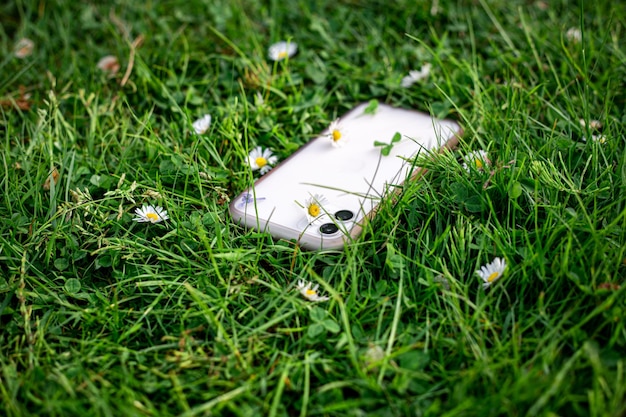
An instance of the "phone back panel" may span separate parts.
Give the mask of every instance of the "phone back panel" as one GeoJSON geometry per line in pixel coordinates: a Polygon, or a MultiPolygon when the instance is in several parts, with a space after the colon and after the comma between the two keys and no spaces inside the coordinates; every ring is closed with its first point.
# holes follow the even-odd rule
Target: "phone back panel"
{"type": "Polygon", "coordinates": [[[238,222],[254,229],[267,232],[277,239],[295,240],[305,249],[337,249],[358,235],[364,220],[373,214],[381,199],[411,177],[417,168],[413,162],[420,152],[438,150],[444,146],[455,146],[461,129],[456,122],[448,120],[437,120],[424,113],[380,104],[374,114],[364,114],[368,103],[363,103],[345,115],[339,121],[345,144],[340,147],[333,146],[330,131],[325,131],[256,181],[254,185],[232,201],[230,207],[231,216],[238,222]],[[320,216],[311,221],[304,208],[305,202],[315,195],[323,197],[320,216]],[[401,140],[393,145],[387,157],[381,154],[381,147],[373,145],[375,141],[390,143],[397,131],[401,134],[401,140]],[[349,211],[353,217],[347,219],[349,211]]]}

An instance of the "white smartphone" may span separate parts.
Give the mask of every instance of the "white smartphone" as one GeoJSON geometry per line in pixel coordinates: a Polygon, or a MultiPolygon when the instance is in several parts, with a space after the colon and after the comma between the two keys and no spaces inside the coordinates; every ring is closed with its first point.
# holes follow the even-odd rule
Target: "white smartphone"
{"type": "Polygon", "coordinates": [[[419,170],[414,161],[421,152],[437,151],[444,147],[455,147],[462,132],[460,126],[453,120],[438,120],[425,113],[381,104],[374,106],[363,102],[334,123],[330,127],[260,178],[248,189],[232,200],[229,209],[234,220],[247,227],[271,234],[276,239],[290,240],[308,250],[341,249],[359,236],[366,221],[372,218],[381,200],[396,192],[404,182],[415,177],[419,170]]]}

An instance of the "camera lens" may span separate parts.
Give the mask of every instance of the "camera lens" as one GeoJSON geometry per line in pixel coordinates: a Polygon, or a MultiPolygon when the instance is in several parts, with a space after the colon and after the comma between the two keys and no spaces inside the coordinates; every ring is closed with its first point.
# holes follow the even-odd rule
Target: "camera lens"
{"type": "Polygon", "coordinates": [[[335,216],[338,220],[345,221],[352,219],[354,217],[354,213],[352,211],[348,210],[340,210],[335,213],[335,216]]]}
{"type": "Polygon", "coordinates": [[[329,235],[336,233],[339,229],[338,226],[333,223],[324,223],[326,224],[322,224],[319,228],[320,233],[324,234],[329,235]]]}

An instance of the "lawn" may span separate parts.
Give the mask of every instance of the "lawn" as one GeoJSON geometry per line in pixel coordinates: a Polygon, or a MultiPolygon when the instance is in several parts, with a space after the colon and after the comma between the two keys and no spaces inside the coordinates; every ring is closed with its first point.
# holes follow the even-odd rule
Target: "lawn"
{"type": "Polygon", "coordinates": [[[626,414],[626,116],[626,7],[618,1],[589,2],[512,0],[284,1],[225,0],[80,2],[21,0],[0,5],[0,136],[2,142],[0,192],[0,397],[6,416],[364,416],[621,416],[626,414]],[[465,130],[455,151],[420,156],[414,163],[428,170],[419,180],[405,184],[395,199],[385,199],[361,237],[342,251],[312,252],[234,224],[227,204],[262,175],[247,160],[254,147],[269,148],[281,162],[356,105],[372,100],[456,120],[465,130]],[[298,45],[296,55],[275,61],[268,56],[269,47],[282,39],[298,45]],[[298,291],[298,281],[318,285],[319,301],[310,301],[298,291]],[[154,223],[136,213],[143,205],[161,208],[154,223]]]}

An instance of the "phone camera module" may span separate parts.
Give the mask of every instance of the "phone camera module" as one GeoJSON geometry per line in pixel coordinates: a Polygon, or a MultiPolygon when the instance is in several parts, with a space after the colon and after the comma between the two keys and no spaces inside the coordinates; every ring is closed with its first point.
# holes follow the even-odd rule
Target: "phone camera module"
{"type": "Polygon", "coordinates": [[[326,224],[322,224],[319,228],[320,233],[326,235],[330,235],[334,234],[339,230],[338,226],[333,223],[324,223],[326,224]]]}
{"type": "Polygon", "coordinates": [[[348,210],[340,210],[335,213],[335,218],[341,221],[347,221],[353,218],[354,217],[354,213],[352,211],[348,210]]]}

